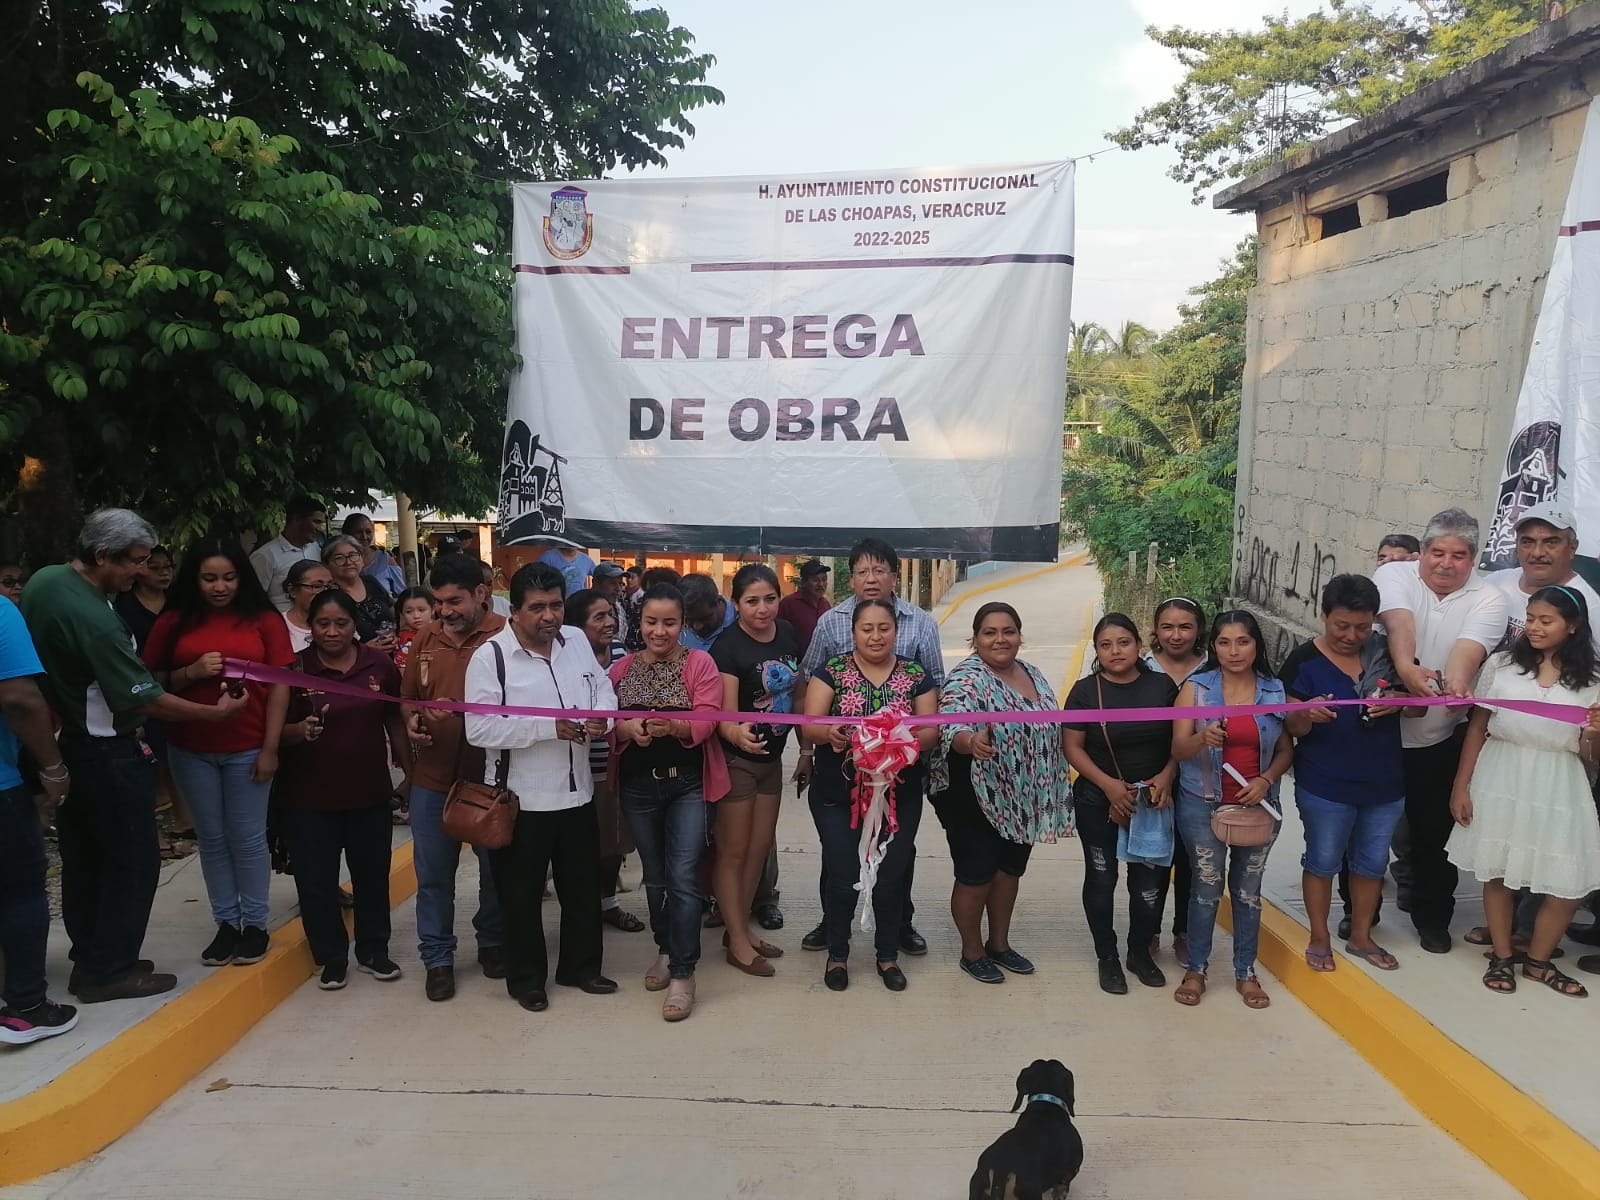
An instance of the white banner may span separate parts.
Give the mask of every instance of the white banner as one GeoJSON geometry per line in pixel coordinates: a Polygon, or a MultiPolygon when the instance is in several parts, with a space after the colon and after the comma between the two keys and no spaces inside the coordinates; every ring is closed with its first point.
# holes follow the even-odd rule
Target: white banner
{"type": "Polygon", "coordinates": [[[691,180],[655,179],[518,185],[514,189],[515,310],[521,370],[511,383],[500,501],[501,532],[511,544],[547,538],[603,547],[770,553],[841,552],[866,533],[884,536],[904,555],[1053,560],[1057,547],[1064,391],[1073,251],[1073,164],[1065,162],[1000,167],[691,180]]]}
{"type": "Polygon", "coordinates": [[[1577,523],[1582,553],[1593,556],[1600,550],[1600,102],[1592,101],[1512,424],[1512,433],[1493,520],[1482,554],[1486,567],[1515,566],[1515,521],[1526,508],[1553,498],[1559,500],[1577,523]]]}

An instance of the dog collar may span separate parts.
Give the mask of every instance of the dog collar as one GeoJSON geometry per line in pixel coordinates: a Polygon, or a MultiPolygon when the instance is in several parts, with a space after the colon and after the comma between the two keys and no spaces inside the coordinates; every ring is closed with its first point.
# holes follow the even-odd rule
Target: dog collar
{"type": "Polygon", "coordinates": [[[1053,1104],[1059,1107],[1070,1115],[1070,1110],[1066,1101],[1056,1095],[1044,1093],[1038,1093],[1025,1096],[1025,1103],[1042,1102],[1053,1104]]]}

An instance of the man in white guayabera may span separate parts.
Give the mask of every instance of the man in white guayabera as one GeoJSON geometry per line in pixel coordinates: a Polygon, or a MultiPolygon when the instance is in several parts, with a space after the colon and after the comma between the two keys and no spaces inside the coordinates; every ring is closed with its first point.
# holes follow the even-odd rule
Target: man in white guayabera
{"type": "MultiPolygon", "coordinates": [[[[1420,560],[1387,563],[1373,574],[1380,593],[1380,610],[1396,672],[1411,695],[1469,697],[1481,663],[1506,633],[1507,610],[1504,595],[1473,570],[1480,537],[1476,519],[1454,507],[1433,516],[1424,535],[1420,560]]],[[[1450,923],[1458,874],[1444,850],[1454,823],[1449,806],[1470,705],[1430,707],[1424,716],[1402,724],[1405,813],[1410,832],[1413,877],[1410,914],[1424,951],[1442,954],[1451,950],[1450,923]]]]}

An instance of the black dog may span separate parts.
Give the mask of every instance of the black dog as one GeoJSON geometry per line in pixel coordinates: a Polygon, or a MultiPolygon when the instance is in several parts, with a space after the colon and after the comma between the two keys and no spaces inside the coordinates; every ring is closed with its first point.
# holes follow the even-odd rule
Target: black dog
{"type": "Polygon", "coordinates": [[[1075,1105],[1073,1073],[1058,1060],[1035,1060],[1018,1075],[1015,1110],[1027,1103],[1015,1126],[1001,1135],[981,1155],[969,1186],[969,1200],[1065,1200],[1083,1162],[1082,1140],[1072,1121],[1075,1105]]]}

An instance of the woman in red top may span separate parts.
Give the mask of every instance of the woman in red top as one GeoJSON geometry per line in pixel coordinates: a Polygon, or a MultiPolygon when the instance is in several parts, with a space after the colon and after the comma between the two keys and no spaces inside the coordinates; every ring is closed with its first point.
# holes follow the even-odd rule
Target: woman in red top
{"type": "MultiPolygon", "coordinates": [[[[168,730],[171,769],[193,813],[202,869],[218,933],[200,956],[205,966],[258,962],[267,952],[268,889],[271,871],[266,831],[269,789],[278,764],[278,738],[289,698],[285,686],[242,683],[250,703],[227,722],[172,725],[168,730]]],[[[186,551],[169,606],[151,629],[143,657],[162,687],[194,703],[214,704],[229,684],[221,679],[224,658],[236,658],[278,667],[290,666],[293,658],[286,627],[261,586],[241,547],[214,539],[199,543],[186,551]]]]}

